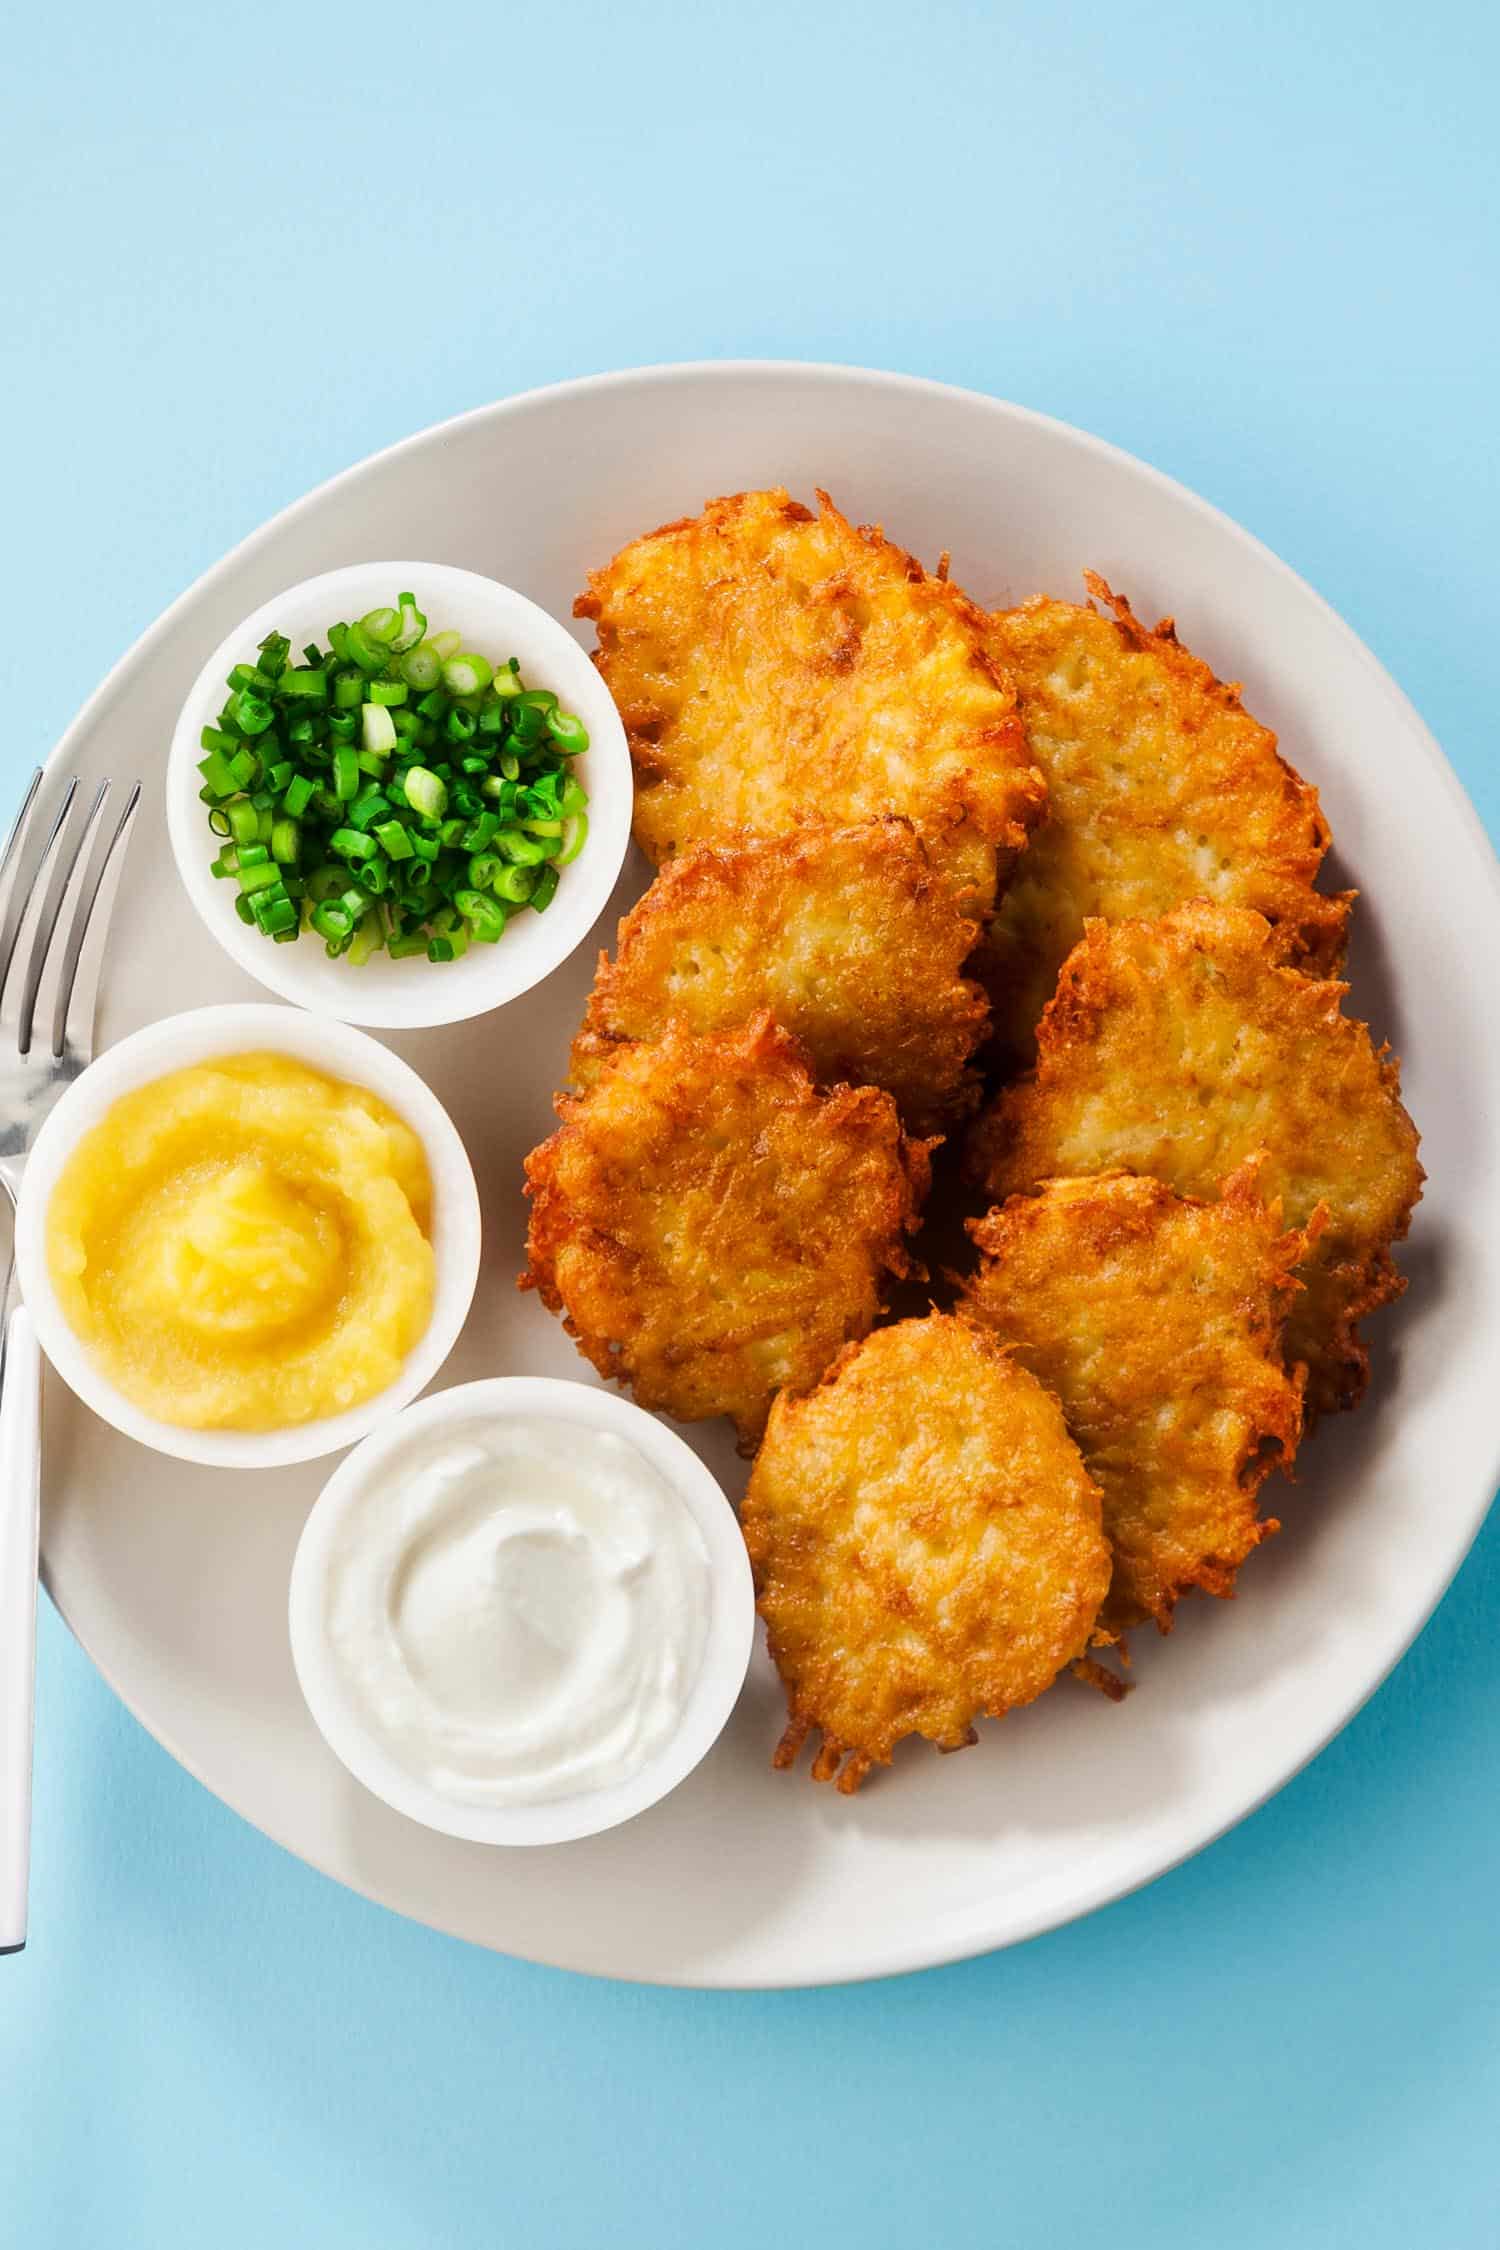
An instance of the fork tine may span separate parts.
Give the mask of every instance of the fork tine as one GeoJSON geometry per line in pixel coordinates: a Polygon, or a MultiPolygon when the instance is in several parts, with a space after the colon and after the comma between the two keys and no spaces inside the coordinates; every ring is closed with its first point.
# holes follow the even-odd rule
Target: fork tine
{"type": "Polygon", "coordinates": [[[23,884],[19,867],[0,938],[4,950],[0,954],[0,994],[2,998],[10,977],[21,932],[44,873],[54,864],[59,840],[68,821],[80,784],[75,775],[70,781],[41,853],[28,880],[23,884]]]}
{"type": "Polygon", "coordinates": [[[3,852],[0,856],[0,884],[3,884],[24,829],[42,779],[43,768],[37,767],[34,771],[29,784],[11,827],[3,852]]]}
{"type": "Polygon", "coordinates": [[[0,881],[12,875],[3,916],[0,920],[0,999],[8,973],[16,941],[32,885],[23,885],[21,864],[30,838],[31,815],[43,776],[43,769],[37,768],[10,831],[0,865],[0,881]]]}
{"type": "Polygon", "coordinates": [[[87,845],[96,828],[111,785],[107,779],[100,783],[93,802],[77,836],[64,847],[60,842],[33,938],[23,984],[18,1029],[18,1048],[23,1055],[30,1051],[37,995],[68,888],[87,845]]]}
{"type": "Polygon", "coordinates": [[[52,1025],[52,1054],[60,1058],[70,1033],[80,1055],[87,1057],[90,1048],[105,934],[141,793],[140,781],[134,782],[92,880],[87,882],[75,908],[60,972],[52,1025]],[[80,977],[80,962],[102,898],[104,908],[97,925],[101,941],[94,949],[91,960],[80,977]]]}

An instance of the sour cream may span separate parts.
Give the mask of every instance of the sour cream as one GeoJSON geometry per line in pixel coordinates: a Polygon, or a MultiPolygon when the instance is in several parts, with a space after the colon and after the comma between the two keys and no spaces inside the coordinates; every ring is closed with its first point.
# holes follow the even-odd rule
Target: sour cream
{"type": "Polygon", "coordinates": [[[431,1427],[390,1458],[340,1522],[324,1570],[326,1644],[343,1696],[369,1735],[411,1777],[454,1806],[500,1807],[544,1804],[629,1781],[661,1750],[677,1729],[702,1665],[711,1606],[710,1559],[703,1532],[683,1499],[629,1441],[606,1430],[512,1415],[500,1421],[431,1427]]]}

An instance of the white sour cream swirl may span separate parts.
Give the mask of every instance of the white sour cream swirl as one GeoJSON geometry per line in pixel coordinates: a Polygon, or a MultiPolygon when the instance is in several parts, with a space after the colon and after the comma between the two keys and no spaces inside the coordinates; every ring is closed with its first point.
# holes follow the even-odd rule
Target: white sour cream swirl
{"type": "Polygon", "coordinates": [[[328,1646],[345,1694],[370,1733],[408,1774],[454,1805],[539,1805],[628,1781],[664,1746],[682,1719],[703,1659],[711,1600],[709,1555],[689,1507],[635,1447],[613,1433],[536,1417],[434,1430],[428,1440],[395,1456],[344,1522],[327,1566],[328,1646]]]}

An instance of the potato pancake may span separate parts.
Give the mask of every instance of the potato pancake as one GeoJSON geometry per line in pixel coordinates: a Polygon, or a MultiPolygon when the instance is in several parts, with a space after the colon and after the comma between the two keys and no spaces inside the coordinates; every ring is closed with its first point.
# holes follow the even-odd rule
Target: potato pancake
{"type": "Polygon", "coordinates": [[[928,839],[937,864],[982,916],[994,902],[998,850],[1004,870],[1040,816],[1046,791],[1026,744],[1013,686],[992,654],[989,619],[965,596],[872,529],[852,527],[821,492],[818,516],[777,489],[734,495],[633,542],[591,578],[574,611],[598,626],[597,662],[622,715],[636,770],[635,839],[656,865],[694,844],[730,842],[742,831],[783,835],[812,820],[842,823],[890,813],[905,814],[928,839]]]}
{"type": "Polygon", "coordinates": [[[583,1095],[557,1097],[561,1128],[525,1160],[532,1206],[524,1287],[534,1287],[600,1373],[630,1385],[642,1405],[691,1421],[727,1413],[747,1445],[757,1439],[776,1391],[809,1387],[847,1341],[865,1334],[877,1314],[886,1280],[911,1271],[904,1238],[915,1229],[928,1180],[928,1144],[905,1138],[893,1100],[873,1087],[817,1091],[798,1043],[763,1015],[736,1029],[697,1037],[671,1027],[658,1043],[620,1045],[583,1095]]]}
{"type": "Polygon", "coordinates": [[[1308,1364],[1308,1408],[1322,1413],[1358,1403],[1369,1374],[1357,1322],[1402,1293],[1389,1245],[1405,1236],[1422,1184],[1417,1132],[1400,1101],[1397,1065],[1373,1045],[1366,1025],[1342,1014],[1344,984],[1308,977],[1286,963],[1287,938],[1252,911],[1193,903],[1154,921],[1092,922],[1066,963],[1040,1025],[1036,1071],[1006,1091],[977,1121],[968,1150],[972,1175],[996,1198],[1034,1189],[1047,1179],[1125,1169],[1158,1177],[1185,1195],[1212,1197],[1246,1158],[1265,1151],[1261,1191],[1281,1203],[1287,1225],[1306,1229],[1321,1203],[1327,1220],[1298,1273],[1305,1287],[1288,1316],[1287,1361],[1308,1364]]]}
{"type": "Polygon", "coordinates": [[[1053,1392],[1103,1494],[1104,1526],[1113,1551],[1113,1579],[1100,1622],[1104,1639],[1150,1617],[1166,1633],[1178,1598],[1193,1588],[1229,1597],[1241,1563],[1278,1524],[1258,1518],[1257,1493],[1274,1466],[1292,1462],[1301,1435],[1303,1372],[1288,1373],[1282,1351],[1283,1322],[1298,1292],[1294,1272],[1307,1247],[1303,1233],[1282,1231],[1279,1207],[1261,1202],[1258,1159],[1232,1176],[1217,1203],[1182,1198],[1160,1180],[1121,1173],[1048,1182],[1036,1195],[1015,1197],[968,1227],[983,1260],[966,1285],[964,1306],[1053,1392]]]}
{"type": "Polygon", "coordinates": [[[1170,618],[1149,631],[1097,575],[1088,573],[1088,590],[1113,614],[1040,596],[992,619],[992,651],[1015,680],[1032,753],[1047,782],[1048,816],[1010,882],[975,964],[994,1007],[997,1051],[1008,1064],[1028,1063],[1034,1052],[1035,1027],[1087,918],[1150,919],[1194,898],[1257,910],[1286,934],[1289,958],[1324,976],[1338,968],[1353,894],[1327,896],[1313,887],[1330,838],[1317,795],[1278,754],[1276,736],[1245,711],[1238,686],[1223,683],[1178,641],[1170,618]]]}
{"type": "Polygon", "coordinates": [[[909,1128],[926,1131],[974,1104],[979,1080],[965,1067],[989,1020],[982,990],[960,972],[973,941],[973,926],[947,886],[933,875],[925,846],[907,821],[891,818],[843,828],[820,827],[689,850],[669,862],[619,928],[615,962],[602,954],[584,1025],[573,1054],[573,1082],[587,1085],[616,1041],[657,1039],[669,1024],[700,1033],[727,1028],[763,1010],[803,1042],[819,1082],[879,1085],[894,1097],[909,1128]]]}
{"type": "Polygon", "coordinates": [[[947,1750],[975,1741],[973,1721],[1031,1702],[1086,1648],[1111,1575],[1099,1493],[1051,1395],[983,1330],[949,1314],[888,1325],[845,1351],[808,1396],[779,1398],[749,1482],[742,1521],[772,1655],[787,1691],[789,1719],[773,1763],[789,1768],[814,1726],[823,1735],[811,1773],[847,1794],[909,1734],[920,1734],[947,1750]]]}

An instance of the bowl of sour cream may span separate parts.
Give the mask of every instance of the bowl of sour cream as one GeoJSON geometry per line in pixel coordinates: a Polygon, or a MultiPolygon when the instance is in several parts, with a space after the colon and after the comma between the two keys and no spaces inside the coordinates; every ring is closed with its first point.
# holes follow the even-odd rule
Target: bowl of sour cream
{"type": "Polygon", "coordinates": [[[629,1401],[572,1381],[500,1377],[449,1389],[405,1409],[353,1449],[311,1509],[292,1567],[289,1610],[292,1656],[310,1712],[332,1750],[355,1778],[399,1812],[457,1838],[509,1846],[554,1844],[600,1832],[640,1813],[680,1783],[717,1741],[744,1684],[753,1639],[754,1601],[749,1564],[732,1509],[714,1477],[680,1437],[629,1401]]]}

